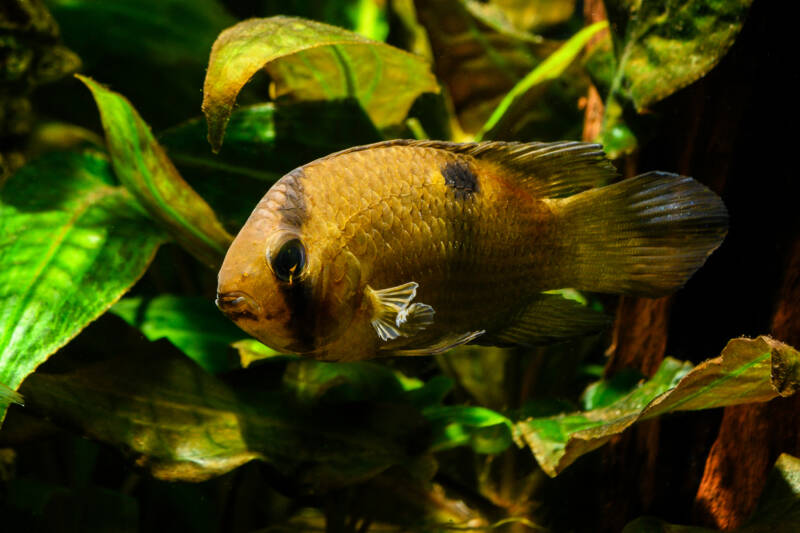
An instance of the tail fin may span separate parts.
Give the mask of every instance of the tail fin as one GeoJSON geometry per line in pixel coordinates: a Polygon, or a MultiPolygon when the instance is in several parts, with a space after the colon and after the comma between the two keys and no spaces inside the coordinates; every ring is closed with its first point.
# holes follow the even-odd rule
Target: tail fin
{"type": "Polygon", "coordinates": [[[691,178],[662,172],[651,172],[607,186],[589,190],[561,200],[565,234],[570,236],[568,247],[570,259],[565,271],[567,286],[590,291],[619,293],[655,297],[670,293],[681,287],[721,243],[727,231],[728,217],[724,204],[715,193],[691,178]]]}

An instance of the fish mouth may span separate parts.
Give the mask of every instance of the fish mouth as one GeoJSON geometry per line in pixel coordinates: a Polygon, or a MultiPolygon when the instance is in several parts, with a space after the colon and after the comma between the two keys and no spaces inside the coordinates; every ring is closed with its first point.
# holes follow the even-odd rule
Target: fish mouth
{"type": "Polygon", "coordinates": [[[234,320],[240,318],[248,318],[256,321],[261,312],[261,306],[249,295],[240,291],[231,291],[233,292],[217,293],[215,303],[218,308],[230,318],[234,320]]]}

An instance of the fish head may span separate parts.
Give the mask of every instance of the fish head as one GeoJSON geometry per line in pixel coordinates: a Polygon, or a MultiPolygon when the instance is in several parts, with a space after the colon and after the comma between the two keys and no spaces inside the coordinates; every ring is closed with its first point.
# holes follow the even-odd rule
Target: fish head
{"type": "Polygon", "coordinates": [[[358,272],[348,271],[347,276],[341,276],[340,246],[337,242],[321,237],[309,220],[310,214],[306,212],[300,217],[282,186],[284,180],[280,180],[261,201],[230,246],[218,275],[217,307],[243,330],[277,351],[314,356],[341,334],[353,316],[355,289],[358,283],[358,272]]]}

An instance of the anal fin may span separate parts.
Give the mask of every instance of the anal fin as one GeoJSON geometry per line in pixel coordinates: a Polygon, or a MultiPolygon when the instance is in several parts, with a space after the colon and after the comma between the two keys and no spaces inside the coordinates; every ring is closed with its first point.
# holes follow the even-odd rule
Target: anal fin
{"type": "Polygon", "coordinates": [[[479,331],[469,332],[461,334],[454,334],[448,335],[429,345],[415,348],[394,350],[392,353],[396,355],[407,356],[434,355],[442,353],[450,349],[460,345],[465,344],[479,337],[485,333],[484,329],[479,331]]]}
{"type": "Polygon", "coordinates": [[[611,317],[583,305],[575,301],[556,294],[546,294],[541,294],[510,321],[507,328],[482,337],[477,344],[496,345],[513,345],[532,346],[552,343],[599,332],[609,326],[612,321],[611,317]]]}
{"type": "Polygon", "coordinates": [[[371,323],[381,340],[388,341],[401,337],[408,337],[418,333],[433,323],[434,309],[430,306],[423,303],[410,303],[415,298],[418,284],[413,281],[402,285],[379,290],[367,287],[366,292],[372,304],[373,316],[371,323]]]}

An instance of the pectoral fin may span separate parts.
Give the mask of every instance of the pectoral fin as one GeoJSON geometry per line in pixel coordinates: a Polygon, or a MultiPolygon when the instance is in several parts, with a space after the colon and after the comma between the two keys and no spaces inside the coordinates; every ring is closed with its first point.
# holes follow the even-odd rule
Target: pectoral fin
{"type": "Polygon", "coordinates": [[[406,337],[415,335],[433,323],[434,310],[431,306],[421,303],[410,303],[415,298],[418,284],[413,281],[399,286],[378,290],[367,287],[366,294],[372,304],[373,316],[371,323],[381,340],[386,341],[393,340],[401,336],[406,337]]]}

